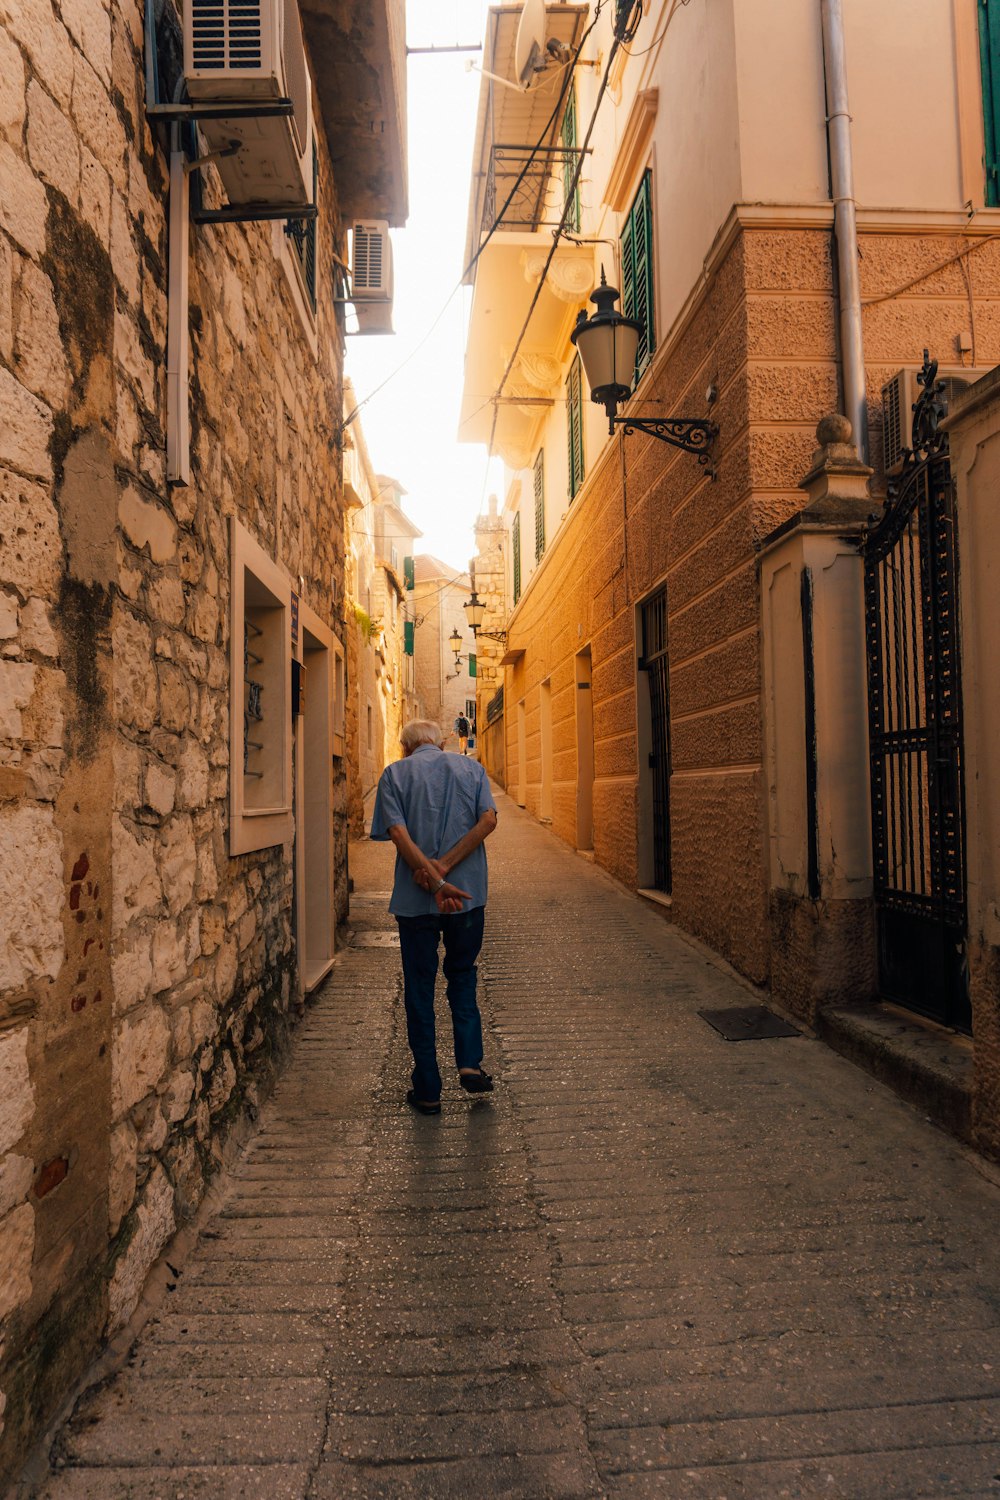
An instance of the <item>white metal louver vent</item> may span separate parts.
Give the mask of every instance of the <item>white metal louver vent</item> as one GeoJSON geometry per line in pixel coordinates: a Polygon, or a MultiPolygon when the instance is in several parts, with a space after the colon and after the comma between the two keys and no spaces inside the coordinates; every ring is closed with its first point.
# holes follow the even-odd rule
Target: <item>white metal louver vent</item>
{"type": "Polygon", "coordinates": [[[293,105],[291,115],[245,113],[229,118],[219,116],[201,120],[199,128],[210,152],[222,152],[216,164],[231,204],[302,205],[313,202],[311,87],[297,0],[188,0],[184,13],[184,69],[188,95],[194,101],[247,106],[286,99],[293,105]],[[228,148],[237,140],[241,148],[233,155],[228,148]]]}
{"type": "Polygon", "coordinates": [[[355,222],[353,230],[352,279],[352,294],[354,298],[385,298],[388,294],[388,279],[389,257],[388,224],[384,221],[355,222]]]}
{"type": "Polygon", "coordinates": [[[261,67],[262,28],[260,0],[191,0],[192,58],[195,68],[201,71],[226,69],[257,70],[261,67]]]}
{"type": "Polygon", "coordinates": [[[387,221],[368,220],[354,222],[352,233],[350,300],[354,306],[357,317],[359,333],[392,333],[392,250],[387,221]]]}

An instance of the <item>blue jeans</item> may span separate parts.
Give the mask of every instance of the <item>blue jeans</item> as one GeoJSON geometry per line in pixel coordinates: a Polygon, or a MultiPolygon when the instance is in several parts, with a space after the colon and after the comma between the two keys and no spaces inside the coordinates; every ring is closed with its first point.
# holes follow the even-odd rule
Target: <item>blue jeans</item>
{"type": "Polygon", "coordinates": [[[459,1069],[479,1067],[483,1054],[482,1027],[476,999],[477,968],[476,961],[482,945],[484,926],[484,907],[478,907],[466,912],[442,915],[398,916],[408,1040],[414,1059],[412,1080],[415,1096],[426,1103],[439,1100],[442,1085],[436,1057],[434,999],[440,938],[444,941],[443,971],[447,982],[447,996],[452,1016],[456,1065],[459,1069]]]}

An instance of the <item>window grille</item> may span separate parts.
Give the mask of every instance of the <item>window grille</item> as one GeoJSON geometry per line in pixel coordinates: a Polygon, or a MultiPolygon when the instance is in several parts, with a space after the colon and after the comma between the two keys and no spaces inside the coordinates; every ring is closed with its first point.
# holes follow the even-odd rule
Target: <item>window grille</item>
{"type": "Polygon", "coordinates": [[[539,450],[533,468],[535,536],[535,561],[539,561],[544,553],[545,547],[544,488],[544,450],[539,450]]]}
{"type": "Polygon", "coordinates": [[[520,512],[516,512],[513,519],[511,536],[512,540],[513,590],[513,601],[516,606],[521,593],[521,535],[520,512]]]}
{"type": "Polygon", "coordinates": [[[568,487],[570,500],[574,498],[583,482],[584,474],[582,371],[580,359],[578,354],[572,364],[566,381],[568,438],[568,487]]]}
{"type": "MultiPolygon", "coordinates": [[[[293,253],[313,312],[317,310],[317,218],[307,220],[289,220],[285,226],[285,233],[290,239],[293,253]]],[[[315,136],[311,142],[312,153],[313,203],[318,203],[318,159],[315,136]]]]}
{"type": "Polygon", "coordinates": [[[647,170],[628,214],[621,238],[622,290],[622,312],[639,323],[640,330],[633,384],[633,389],[649,363],[656,346],[654,308],[651,196],[651,172],[647,170]]]}
{"type": "Polygon", "coordinates": [[[987,206],[1000,206],[1000,0],[978,0],[978,11],[984,118],[985,149],[984,158],[986,176],[985,187],[985,199],[987,206]]]}

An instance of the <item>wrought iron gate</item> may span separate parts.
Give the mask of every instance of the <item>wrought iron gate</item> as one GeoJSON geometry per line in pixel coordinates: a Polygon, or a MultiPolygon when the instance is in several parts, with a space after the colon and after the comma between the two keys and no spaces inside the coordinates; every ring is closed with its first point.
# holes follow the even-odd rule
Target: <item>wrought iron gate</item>
{"type": "Polygon", "coordinates": [[[958,1030],[971,1029],[965,950],[966,902],[960,665],[958,619],[958,563],[954,488],[946,434],[938,429],[945,410],[936,364],[925,352],[920,396],[914,407],[912,444],[899,477],[891,486],[885,511],[865,540],[865,584],[874,879],[880,988],[883,996],[958,1030]]]}
{"type": "Polygon", "coordinates": [[[669,705],[669,678],[667,628],[667,599],[665,588],[641,605],[642,640],[640,666],[647,674],[649,689],[651,744],[649,767],[652,773],[654,888],[669,894],[671,888],[669,783],[670,777],[669,705]]]}

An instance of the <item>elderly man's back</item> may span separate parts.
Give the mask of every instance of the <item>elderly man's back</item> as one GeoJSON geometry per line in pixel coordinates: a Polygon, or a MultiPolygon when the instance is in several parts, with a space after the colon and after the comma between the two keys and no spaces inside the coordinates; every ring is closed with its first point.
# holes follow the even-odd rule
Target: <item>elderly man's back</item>
{"type": "Polygon", "coordinates": [[[391,840],[397,849],[394,885],[390,906],[399,926],[408,1036],[415,1063],[407,1102],[422,1114],[440,1114],[441,1079],[436,1060],[434,998],[439,942],[444,941],[444,971],[452,1016],[459,1081],[467,1092],[480,1093],[492,1090],[492,1078],[482,1070],[482,1028],[476,998],[476,961],[482,942],[488,883],[484,841],[496,825],[496,811],[486,774],[479,762],[443,752],[441,727],[428,721],[413,721],[400,735],[405,758],[387,767],[380,778],[370,837],[391,840]]]}

